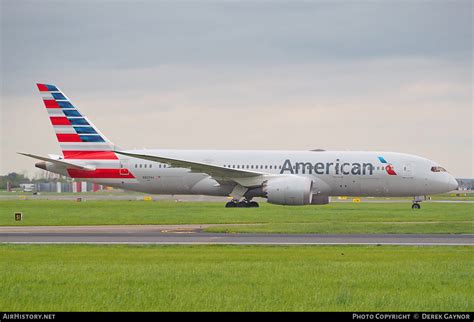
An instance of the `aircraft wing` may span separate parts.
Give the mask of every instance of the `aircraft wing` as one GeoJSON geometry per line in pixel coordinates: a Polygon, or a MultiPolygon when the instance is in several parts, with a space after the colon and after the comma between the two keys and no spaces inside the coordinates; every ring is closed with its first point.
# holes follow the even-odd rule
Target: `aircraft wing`
{"type": "Polygon", "coordinates": [[[68,169],[75,169],[82,170],[91,171],[95,170],[95,167],[86,166],[82,166],[72,163],[61,160],[54,159],[40,156],[26,153],[22,153],[18,152],[18,154],[19,154],[40,160],[53,163],[64,167],[68,169]]]}
{"type": "Polygon", "coordinates": [[[179,168],[185,168],[189,169],[193,172],[202,173],[206,173],[218,181],[232,181],[240,184],[244,186],[251,186],[260,185],[263,181],[262,179],[265,174],[263,173],[241,169],[234,169],[226,168],[221,166],[184,160],[152,155],[139,154],[117,151],[114,152],[120,154],[127,156],[171,165],[171,166],[179,168]]]}

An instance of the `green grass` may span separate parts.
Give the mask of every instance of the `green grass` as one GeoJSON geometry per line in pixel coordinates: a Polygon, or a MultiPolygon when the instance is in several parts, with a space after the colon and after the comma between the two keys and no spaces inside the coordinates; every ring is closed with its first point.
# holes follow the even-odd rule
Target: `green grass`
{"type": "Polygon", "coordinates": [[[474,203],[424,203],[421,210],[412,210],[409,203],[334,203],[322,206],[306,206],[302,207],[278,206],[262,203],[260,208],[239,209],[225,209],[221,203],[192,202],[180,203],[168,201],[151,202],[139,201],[87,201],[83,202],[52,200],[0,200],[0,226],[15,225],[102,225],[125,224],[222,224],[222,227],[211,227],[206,231],[223,232],[260,232],[283,233],[474,233],[473,217],[474,203]],[[13,213],[17,211],[23,212],[25,219],[21,222],[15,222],[13,213]],[[251,225],[239,226],[224,226],[237,223],[251,225]]]}
{"type": "Polygon", "coordinates": [[[474,199],[474,192],[472,191],[458,191],[455,193],[447,193],[430,196],[434,200],[445,200],[464,201],[473,201],[474,199]]]}
{"type": "Polygon", "coordinates": [[[66,245],[5,245],[0,245],[0,290],[0,311],[241,311],[470,311],[474,310],[473,264],[472,247],[327,246],[321,247],[299,246],[284,247],[260,246],[116,246],[66,245]]]}

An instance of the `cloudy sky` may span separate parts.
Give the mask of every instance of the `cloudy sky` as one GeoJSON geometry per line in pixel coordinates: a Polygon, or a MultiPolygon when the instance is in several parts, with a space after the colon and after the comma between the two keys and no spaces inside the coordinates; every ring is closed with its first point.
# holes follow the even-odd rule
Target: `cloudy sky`
{"type": "Polygon", "coordinates": [[[117,145],[128,148],[220,149],[309,149],[394,151],[417,154],[439,162],[457,177],[473,177],[473,6],[471,0],[439,1],[93,1],[39,1],[1,0],[1,127],[0,174],[15,171],[35,172],[33,160],[17,155],[17,151],[45,154],[61,153],[34,83],[41,82],[55,84],[117,145]]]}

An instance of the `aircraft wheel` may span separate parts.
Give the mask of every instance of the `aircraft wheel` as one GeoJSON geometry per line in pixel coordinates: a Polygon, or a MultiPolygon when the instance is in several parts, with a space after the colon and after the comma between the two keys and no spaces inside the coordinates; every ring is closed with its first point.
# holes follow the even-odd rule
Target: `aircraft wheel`
{"type": "Polygon", "coordinates": [[[233,208],[237,207],[237,203],[233,201],[229,201],[231,202],[226,203],[225,207],[228,208],[233,208]]]}
{"type": "Polygon", "coordinates": [[[244,201],[241,201],[237,203],[237,207],[241,207],[241,208],[245,207],[249,207],[249,203],[244,201]]]}
{"type": "Polygon", "coordinates": [[[252,201],[250,202],[249,203],[249,207],[254,207],[255,208],[259,207],[259,204],[257,202],[253,201],[252,201]]]}
{"type": "Polygon", "coordinates": [[[422,206],[418,203],[414,203],[413,205],[412,203],[412,209],[420,209],[421,207],[422,206]]]}

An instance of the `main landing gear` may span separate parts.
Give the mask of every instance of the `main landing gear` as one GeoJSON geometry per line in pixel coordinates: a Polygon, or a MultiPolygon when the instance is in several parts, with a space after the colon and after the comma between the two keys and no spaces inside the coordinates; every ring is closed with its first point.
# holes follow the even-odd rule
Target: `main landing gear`
{"type": "Polygon", "coordinates": [[[233,188],[232,192],[228,195],[234,198],[224,206],[227,208],[253,208],[260,207],[258,203],[250,200],[255,196],[251,194],[253,193],[249,193],[249,188],[243,186],[239,184],[236,184],[233,188]]]}
{"type": "Polygon", "coordinates": [[[236,200],[235,199],[231,201],[227,203],[226,203],[225,207],[228,208],[236,208],[234,207],[243,208],[254,208],[259,207],[259,204],[257,202],[245,199],[241,200],[242,201],[236,200]]]}

